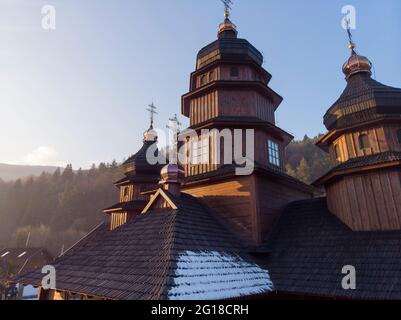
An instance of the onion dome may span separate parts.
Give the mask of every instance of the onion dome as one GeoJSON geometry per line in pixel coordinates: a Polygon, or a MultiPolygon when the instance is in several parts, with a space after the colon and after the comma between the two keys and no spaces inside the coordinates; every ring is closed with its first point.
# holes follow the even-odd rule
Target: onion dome
{"type": "Polygon", "coordinates": [[[184,171],[179,168],[177,164],[169,164],[162,168],[160,175],[161,175],[161,179],[159,183],[162,187],[165,190],[169,192],[173,195],[177,197],[179,197],[181,193],[181,186],[184,181],[185,174],[184,171]]]}
{"type": "Polygon", "coordinates": [[[371,71],[372,67],[372,64],[368,58],[363,56],[358,55],[354,50],[353,53],[349,59],[344,63],[343,67],[343,71],[346,76],[347,81],[351,76],[352,76],[359,73],[365,73],[370,75],[371,77],[372,73],[371,71]]]}
{"type": "Polygon", "coordinates": [[[401,116],[401,89],[388,86],[372,79],[372,64],[368,58],[360,55],[355,52],[355,45],[352,41],[349,29],[351,56],[343,65],[343,71],[346,77],[347,85],[344,91],[337,101],[330,107],[324,117],[324,123],[328,130],[340,129],[364,123],[365,122],[385,117],[401,116]]]}
{"type": "Polygon", "coordinates": [[[236,25],[232,23],[230,19],[227,16],[224,21],[224,22],[219,25],[218,38],[237,38],[237,36],[238,34],[236,25]]]}
{"type": "Polygon", "coordinates": [[[148,152],[153,155],[157,158],[159,154],[159,151],[156,145],[157,141],[157,134],[155,130],[151,127],[146,131],[144,132],[144,136],[143,145],[139,151],[135,154],[126,160],[123,164],[124,171],[126,175],[130,175],[153,174],[158,176],[160,171],[161,166],[158,164],[154,165],[149,163],[148,158],[147,160],[148,152]],[[152,150],[148,149],[152,148],[152,150]]]}
{"type": "Polygon", "coordinates": [[[178,185],[182,184],[184,180],[185,174],[183,170],[179,168],[177,164],[168,164],[162,168],[160,173],[161,177],[160,183],[161,185],[170,184],[178,184],[178,185]]]}
{"type": "Polygon", "coordinates": [[[153,127],[150,127],[149,129],[145,131],[143,135],[144,139],[143,141],[146,142],[157,142],[158,136],[156,130],[153,129],[153,127]]]}

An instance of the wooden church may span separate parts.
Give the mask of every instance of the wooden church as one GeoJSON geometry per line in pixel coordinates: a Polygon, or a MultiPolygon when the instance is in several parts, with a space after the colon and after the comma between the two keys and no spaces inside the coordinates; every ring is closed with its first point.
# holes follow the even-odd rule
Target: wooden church
{"type": "Polygon", "coordinates": [[[384,85],[371,78],[371,61],[356,53],[351,42],[352,55],[343,67],[348,85],[340,98],[327,112],[324,118],[329,131],[317,145],[330,153],[333,168],[311,187],[287,175],[283,164],[285,148],[294,137],[275,125],[275,113],[283,98],[268,86],[272,76],[263,66],[263,56],[252,44],[240,37],[226,10],[225,20],[219,27],[217,39],[199,51],[195,70],[190,77],[190,91],[182,96],[182,114],[190,119],[190,128],[197,136],[186,137],[185,154],[190,159],[202,157],[203,161],[187,161],[181,166],[171,163],[163,167],[149,164],[146,158],[150,148],[156,149],[157,137],[152,125],[144,134],[143,147],[123,164],[125,175],[116,185],[121,193],[117,204],[103,211],[110,216],[110,222],[101,225],[53,262],[57,275],[55,288],[41,288],[42,273],[38,270],[21,275],[16,281],[40,287],[40,300],[96,300],[159,300],[308,298],[347,299],[401,299],[401,90],[384,85]],[[219,164],[218,159],[230,149],[230,144],[221,145],[221,139],[213,129],[234,131],[252,129],[254,133],[251,143],[254,147],[254,169],[249,175],[236,175],[236,164],[219,164]],[[356,269],[356,289],[343,288],[343,269],[346,265],[356,269]],[[316,187],[324,186],[327,196],[323,197],[316,187]],[[211,129],[213,133],[204,136],[204,129],[211,129]]]}

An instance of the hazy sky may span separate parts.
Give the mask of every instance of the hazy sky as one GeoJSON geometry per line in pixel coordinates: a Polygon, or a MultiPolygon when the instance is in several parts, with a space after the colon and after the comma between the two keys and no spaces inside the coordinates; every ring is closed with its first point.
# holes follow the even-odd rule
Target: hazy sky
{"type": "MultiPolygon", "coordinates": [[[[188,91],[189,75],[195,68],[195,58],[199,49],[216,39],[217,26],[223,19],[222,4],[217,0],[111,0],[0,0],[0,162],[32,164],[56,164],[72,163],[74,167],[88,167],[92,162],[122,160],[140,148],[142,132],[150,125],[145,107],[153,100],[160,110],[155,123],[163,129],[174,112],[180,114],[180,96],[188,91]],[[44,5],[53,5],[56,9],[56,31],[43,31],[41,10],[44,5]]],[[[368,56],[374,64],[377,80],[401,88],[401,1],[397,0],[329,0],[236,0],[231,18],[239,28],[240,37],[246,38],[264,53],[265,67],[273,76],[270,86],[285,98],[278,112],[278,125],[301,139],[304,134],[313,135],[325,131],[321,120],[325,112],[341,93],[346,84],[340,67],[349,55],[345,31],[341,28],[342,6],[349,4],[355,5],[357,12],[357,30],[353,33],[360,53],[368,56]]]]}

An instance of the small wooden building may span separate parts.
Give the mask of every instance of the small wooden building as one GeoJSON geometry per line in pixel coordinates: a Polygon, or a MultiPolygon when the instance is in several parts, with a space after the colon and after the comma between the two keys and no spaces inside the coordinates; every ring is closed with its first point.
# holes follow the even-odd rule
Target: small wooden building
{"type": "MultiPolygon", "coordinates": [[[[3,284],[12,280],[11,277],[20,275],[38,268],[41,268],[53,260],[47,249],[41,248],[5,248],[0,251],[0,275],[6,279],[1,279],[3,284]]],[[[20,285],[18,288],[14,284],[10,284],[6,289],[8,297],[6,298],[17,299],[21,299],[24,295],[24,286],[20,285]]]]}

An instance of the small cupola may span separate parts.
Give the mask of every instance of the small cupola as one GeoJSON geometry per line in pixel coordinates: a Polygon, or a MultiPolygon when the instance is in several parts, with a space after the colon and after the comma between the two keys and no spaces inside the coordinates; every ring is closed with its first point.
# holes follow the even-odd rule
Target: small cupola
{"type": "Polygon", "coordinates": [[[353,75],[363,73],[368,74],[370,77],[372,74],[372,63],[367,57],[359,55],[356,51],[356,46],[351,33],[351,29],[348,20],[347,26],[347,30],[349,41],[349,46],[348,46],[351,51],[351,55],[349,59],[344,63],[343,68],[343,72],[345,75],[348,81],[353,75]]]}
{"type": "Polygon", "coordinates": [[[372,64],[370,60],[366,57],[359,55],[353,50],[352,53],[351,57],[344,63],[343,67],[343,71],[345,75],[347,80],[351,77],[356,74],[363,73],[368,74],[370,77],[372,74],[372,64]]]}
{"type": "Polygon", "coordinates": [[[157,142],[158,137],[157,132],[153,127],[150,127],[149,129],[144,132],[143,137],[144,137],[143,141],[144,143],[149,142],[157,142]]]}
{"type": "Polygon", "coordinates": [[[177,164],[169,164],[162,168],[160,175],[161,175],[161,179],[159,183],[162,187],[162,188],[170,193],[174,196],[179,197],[181,193],[181,186],[184,181],[185,174],[183,170],[179,168],[177,164]]]}
{"type": "Polygon", "coordinates": [[[225,18],[224,22],[219,25],[218,37],[219,39],[224,38],[237,38],[238,34],[236,25],[231,22],[230,17],[230,13],[232,1],[230,0],[221,0],[224,4],[225,8],[224,16],[225,18]]]}
{"type": "Polygon", "coordinates": [[[238,34],[237,28],[235,24],[231,22],[231,21],[227,16],[224,21],[224,22],[219,25],[218,37],[219,39],[224,38],[230,38],[234,39],[237,38],[238,34]]]}

